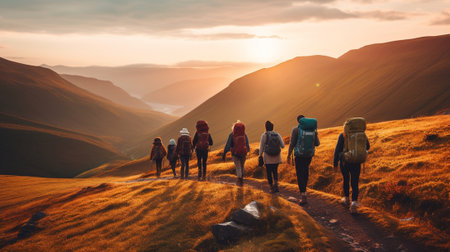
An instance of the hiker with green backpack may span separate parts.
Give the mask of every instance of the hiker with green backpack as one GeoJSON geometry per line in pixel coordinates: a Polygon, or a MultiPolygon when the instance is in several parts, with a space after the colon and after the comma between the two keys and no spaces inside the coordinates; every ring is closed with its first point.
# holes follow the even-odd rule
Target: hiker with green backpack
{"type": "Polygon", "coordinates": [[[366,125],[365,119],[361,117],[355,117],[347,120],[344,125],[344,132],[340,134],[337,143],[334,154],[334,168],[335,172],[340,161],[340,169],[343,176],[343,188],[344,196],[341,200],[344,205],[349,208],[351,213],[356,213],[359,205],[358,201],[359,187],[359,179],[361,171],[361,166],[366,160],[370,144],[365,133],[366,125]],[[352,189],[352,202],[349,201],[349,179],[352,189]]]}
{"type": "Polygon", "coordinates": [[[317,120],[313,118],[307,118],[300,114],[297,118],[298,126],[293,128],[291,135],[290,142],[287,159],[288,163],[290,162],[292,151],[294,151],[297,180],[301,196],[300,205],[307,204],[306,192],[306,188],[308,180],[309,174],[309,167],[313,157],[315,153],[315,147],[320,145],[317,130],[317,120]]]}
{"type": "Polygon", "coordinates": [[[266,121],[265,126],[266,131],[261,136],[259,151],[259,159],[263,158],[263,162],[266,166],[267,178],[270,188],[270,192],[273,193],[279,192],[278,185],[278,165],[282,162],[281,155],[281,148],[284,148],[285,146],[281,136],[276,132],[273,131],[274,125],[270,121],[266,121]]]}

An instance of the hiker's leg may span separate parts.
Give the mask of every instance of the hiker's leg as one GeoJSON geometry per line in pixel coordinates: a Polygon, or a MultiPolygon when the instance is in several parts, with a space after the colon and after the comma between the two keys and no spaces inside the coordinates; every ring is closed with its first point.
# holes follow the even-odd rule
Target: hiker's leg
{"type": "Polygon", "coordinates": [[[183,156],[180,157],[181,167],[181,178],[184,178],[185,176],[185,160],[183,156]]]}
{"type": "Polygon", "coordinates": [[[349,186],[350,176],[348,166],[348,164],[344,164],[341,162],[340,166],[341,172],[343,176],[343,189],[344,195],[345,197],[349,197],[349,186]]]}
{"type": "Polygon", "coordinates": [[[202,172],[202,154],[200,150],[196,150],[197,159],[198,169],[198,178],[201,178],[202,172]]]}
{"type": "Polygon", "coordinates": [[[267,178],[269,185],[272,186],[273,184],[272,176],[273,164],[265,164],[266,168],[267,178]]]}
{"type": "Polygon", "coordinates": [[[309,175],[309,167],[312,160],[312,157],[308,157],[304,158],[304,167],[303,171],[304,183],[304,191],[302,192],[306,192],[306,188],[308,183],[309,175]]]}
{"type": "Polygon", "coordinates": [[[302,179],[301,168],[301,164],[300,164],[301,162],[300,157],[295,157],[295,166],[297,178],[297,182],[299,187],[300,193],[302,190],[302,179]]]}
{"type": "Polygon", "coordinates": [[[159,177],[161,172],[161,167],[162,159],[156,159],[155,161],[156,163],[157,177],[159,177]]]}
{"type": "Polygon", "coordinates": [[[236,156],[232,155],[232,159],[235,165],[236,169],[236,174],[238,178],[242,178],[242,174],[241,163],[240,159],[236,156]]]}
{"type": "Polygon", "coordinates": [[[204,151],[203,156],[202,164],[203,168],[203,172],[202,174],[203,178],[206,177],[206,168],[208,155],[208,151],[204,151]]]}
{"type": "Polygon", "coordinates": [[[349,168],[351,175],[352,196],[352,201],[356,201],[358,200],[359,190],[359,180],[361,168],[361,165],[359,164],[352,164],[349,168]]]}
{"type": "Polygon", "coordinates": [[[173,172],[173,175],[176,176],[176,169],[175,171],[176,162],[170,162],[171,168],[173,172]]]}
{"type": "Polygon", "coordinates": [[[245,156],[240,158],[241,168],[241,178],[243,178],[244,174],[244,166],[246,161],[246,157],[245,156]]]}
{"type": "Polygon", "coordinates": [[[278,178],[278,168],[279,164],[277,163],[278,164],[274,164],[272,171],[273,175],[273,178],[275,182],[275,184],[277,184],[278,178]]]}
{"type": "Polygon", "coordinates": [[[186,167],[185,171],[186,175],[185,173],[185,178],[188,178],[189,174],[189,164],[190,158],[188,155],[186,158],[186,167]]]}

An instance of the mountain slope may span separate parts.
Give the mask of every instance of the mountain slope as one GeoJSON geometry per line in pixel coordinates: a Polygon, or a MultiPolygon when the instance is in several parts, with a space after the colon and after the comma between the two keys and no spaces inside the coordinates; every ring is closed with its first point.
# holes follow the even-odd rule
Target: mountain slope
{"type": "Polygon", "coordinates": [[[98,79],[81,76],[73,75],[66,75],[62,74],[61,77],[81,88],[112,101],[115,103],[134,108],[139,109],[150,109],[150,107],[140,100],[131,96],[124,90],[114,85],[112,82],[98,79]]]}
{"type": "Polygon", "coordinates": [[[174,83],[170,85],[154,91],[144,96],[143,99],[151,103],[169,104],[174,105],[182,106],[181,108],[174,111],[173,114],[180,115],[184,115],[211,97],[219,92],[228,85],[231,80],[227,78],[209,78],[205,79],[187,80],[174,83]]]}
{"type": "Polygon", "coordinates": [[[0,113],[0,174],[4,174],[49,177],[73,177],[78,174],[95,167],[105,162],[120,159],[127,159],[117,152],[115,148],[101,141],[101,139],[71,131],[57,128],[16,117],[0,113]]]}
{"type": "MultiPolygon", "coordinates": [[[[450,80],[450,35],[443,35],[372,45],[348,52],[338,59],[322,56],[299,57],[270,68],[259,70],[236,80],[225,89],[180,119],[154,132],[151,137],[162,136],[165,141],[178,136],[179,129],[186,127],[191,131],[195,130],[195,122],[200,119],[209,121],[216,148],[224,144],[233,122],[238,118],[247,124],[247,134],[252,142],[257,141],[264,130],[264,121],[269,120],[274,122],[276,131],[284,135],[289,135],[292,127],[296,125],[296,117],[300,114],[317,118],[320,128],[341,125],[347,117],[362,116],[371,122],[405,118],[414,116],[434,114],[450,107],[450,91],[448,87],[450,80]]],[[[145,150],[142,144],[131,152],[144,156],[145,150]]]]}
{"type": "Polygon", "coordinates": [[[59,127],[98,136],[103,138],[119,147],[125,142],[137,137],[143,133],[156,128],[173,119],[174,118],[162,113],[151,111],[135,110],[115,104],[110,101],[88,92],[70,83],[51,70],[17,63],[0,58],[0,112],[59,127]]]}

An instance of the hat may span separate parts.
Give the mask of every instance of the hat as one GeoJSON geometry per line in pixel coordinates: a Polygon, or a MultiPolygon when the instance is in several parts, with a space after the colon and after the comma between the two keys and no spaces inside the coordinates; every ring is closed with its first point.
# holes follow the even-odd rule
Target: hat
{"type": "Polygon", "coordinates": [[[169,145],[175,145],[176,143],[177,142],[173,139],[170,139],[169,141],[169,145]]]}
{"type": "Polygon", "coordinates": [[[186,128],[184,128],[180,131],[181,135],[188,135],[189,133],[188,129],[186,128]]]}

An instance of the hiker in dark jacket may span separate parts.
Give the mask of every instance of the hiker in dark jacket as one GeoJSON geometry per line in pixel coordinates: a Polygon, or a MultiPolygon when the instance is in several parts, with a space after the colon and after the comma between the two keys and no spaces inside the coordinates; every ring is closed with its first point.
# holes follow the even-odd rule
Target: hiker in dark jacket
{"type": "Polygon", "coordinates": [[[189,161],[192,155],[192,149],[193,149],[191,137],[189,136],[189,132],[187,128],[183,128],[180,132],[181,136],[178,139],[176,149],[176,153],[179,155],[181,163],[181,174],[180,178],[183,179],[187,179],[189,175],[189,161]]]}
{"type": "MultiPolygon", "coordinates": [[[[333,164],[335,172],[340,161],[340,169],[343,176],[343,188],[344,196],[341,200],[343,204],[350,207],[350,212],[356,212],[356,209],[359,205],[358,201],[359,187],[359,179],[361,171],[361,163],[351,163],[345,162],[343,155],[345,138],[344,140],[344,134],[340,133],[335,149],[334,156],[333,164]],[[350,205],[349,196],[349,180],[351,180],[352,194],[352,202],[350,205]]],[[[366,146],[366,150],[370,150],[370,144],[367,139],[366,146]]]]}
{"type": "Polygon", "coordinates": [[[176,152],[176,143],[174,139],[170,139],[169,144],[167,148],[168,154],[167,153],[167,158],[172,169],[174,178],[176,178],[176,172],[175,168],[178,160],[178,156],[176,152]]]}
{"type": "Polygon", "coordinates": [[[267,175],[267,179],[271,189],[270,190],[271,193],[275,193],[279,191],[278,186],[278,165],[282,162],[281,155],[281,148],[285,147],[282,137],[278,133],[273,131],[274,125],[270,121],[266,121],[265,126],[266,132],[261,135],[260,145],[259,150],[259,157],[262,158],[266,167],[267,175]]]}
{"type": "Polygon", "coordinates": [[[197,130],[194,136],[193,141],[193,146],[195,147],[195,151],[197,156],[198,170],[198,180],[206,180],[206,170],[209,147],[214,144],[211,136],[208,131],[209,127],[206,121],[201,120],[197,122],[196,128],[197,130]]]}
{"type": "Polygon", "coordinates": [[[246,160],[246,156],[250,149],[247,135],[245,133],[245,125],[238,120],[237,122],[233,124],[232,128],[232,132],[229,136],[227,142],[225,146],[223,155],[222,159],[225,160],[227,152],[231,150],[232,155],[232,159],[235,165],[236,169],[236,173],[238,178],[237,183],[239,186],[243,186],[244,165],[246,160]]]}
{"type": "Polygon", "coordinates": [[[166,156],[167,152],[164,146],[160,137],[158,137],[154,139],[154,140],[150,155],[150,160],[154,161],[156,163],[157,177],[160,177],[162,165],[162,161],[165,156],[166,156]]]}
{"type": "MultiPolygon", "coordinates": [[[[295,156],[295,166],[298,184],[301,196],[300,204],[307,204],[306,193],[306,189],[309,176],[309,167],[312,160],[312,157],[299,156],[295,156]]],[[[292,152],[296,146],[298,140],[299,132],[299,127],[294,127],[291,133],[290,142],[287,159],[288,163],[290,163],[291,157],[292,152]]],[[[314,142],[314,146],[319,146],[320,143],[317,131],[315,131],[314,142]]],[[[305,116],[299,115],[297,118],[297,122],[305,116]]]]}

